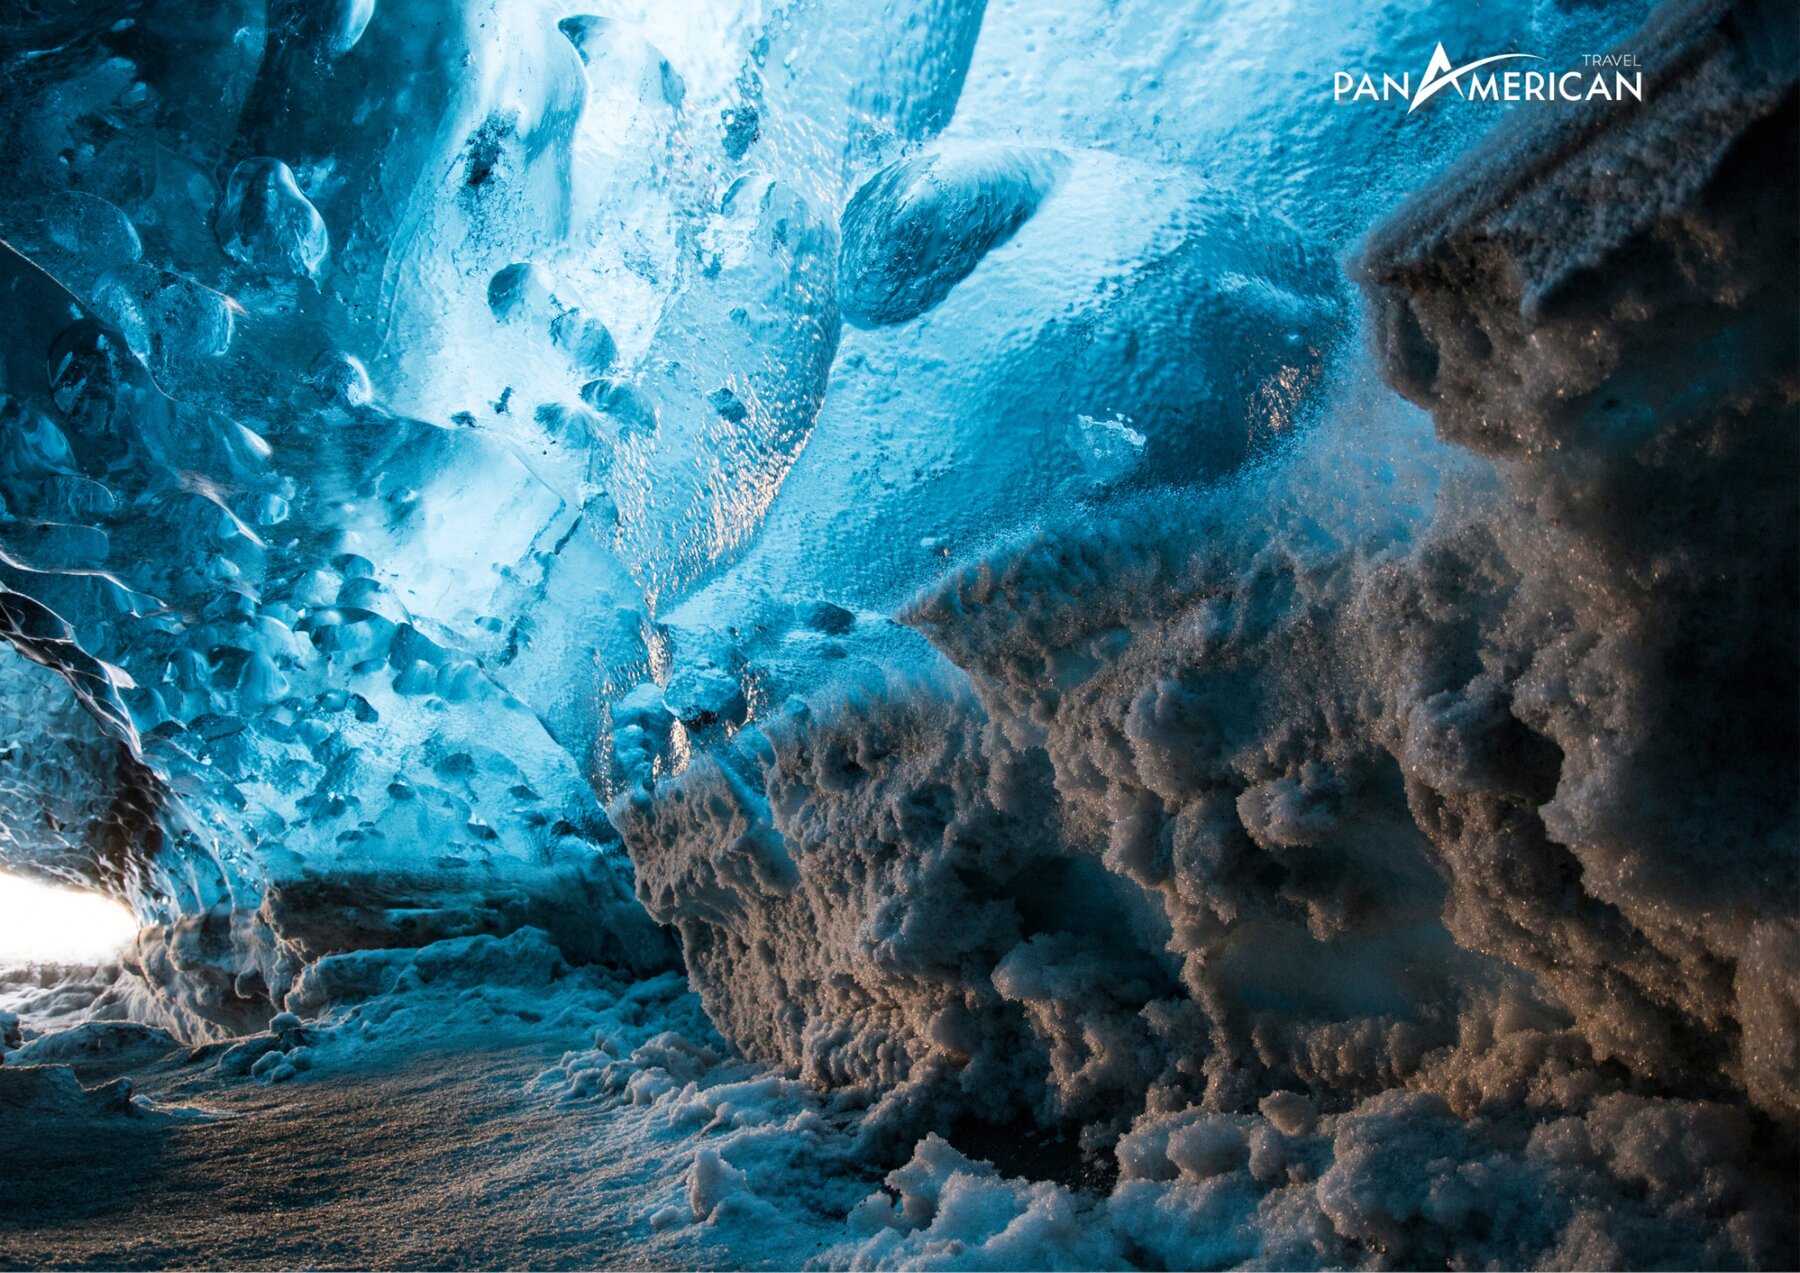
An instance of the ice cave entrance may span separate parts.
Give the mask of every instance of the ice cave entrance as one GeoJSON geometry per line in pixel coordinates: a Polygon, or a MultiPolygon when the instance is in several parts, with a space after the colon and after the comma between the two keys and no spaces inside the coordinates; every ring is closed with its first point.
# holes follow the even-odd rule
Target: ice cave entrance
{"type": "Polygon", "coordinates": [[[92,892],[48,884],[0,872],[0,966],[25,963],[76,963],[101,962],[118,953],[133,937],[139,926],[129,910],[117,901],[92,892]]]}

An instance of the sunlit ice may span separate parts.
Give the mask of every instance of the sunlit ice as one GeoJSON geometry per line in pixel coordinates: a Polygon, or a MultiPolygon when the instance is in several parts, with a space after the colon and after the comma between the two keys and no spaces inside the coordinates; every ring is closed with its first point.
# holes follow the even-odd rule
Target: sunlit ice
{"type": "Polygon", "coordinates": [[[60,887],[0,872],[0,964],[28,962],[78,962],[103,960],[119,952],[137,931],[137,923],[121,903],[93,892],[60,887]]]}

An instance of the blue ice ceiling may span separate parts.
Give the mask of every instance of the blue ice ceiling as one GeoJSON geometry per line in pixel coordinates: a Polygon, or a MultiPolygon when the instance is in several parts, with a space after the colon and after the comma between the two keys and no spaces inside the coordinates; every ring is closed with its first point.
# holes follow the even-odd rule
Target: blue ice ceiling
{"type": "Polygon", "coordinates": [[[538,923],[581,951],[655,966],[671,954],[636,907],[604,807],[745,726],[837,689],[953,672],[894,612],[957,562],[1046,519],[1232,473],[1306,429],[1314,390],[1355,339],[1339,258],[1377,215],[1499,117],[1499,112],[1318,110],[1331,67],[1380,57],[1421,66],[1432,45],[1608,35],[1633,15],[1556,7],[1060,4],[912,0],[704,6],[340,0],[329,3],[45,5],[7,19],[4,141],[4,454],[0,456],[0,669],[20,740],[0,761],[21,809],[52,791],[55,816],[8,819],[8,863],[116,890],[160,923],[200,1018],[251,1012],[308,957],[372,928],[420,935],[538,923]]]}

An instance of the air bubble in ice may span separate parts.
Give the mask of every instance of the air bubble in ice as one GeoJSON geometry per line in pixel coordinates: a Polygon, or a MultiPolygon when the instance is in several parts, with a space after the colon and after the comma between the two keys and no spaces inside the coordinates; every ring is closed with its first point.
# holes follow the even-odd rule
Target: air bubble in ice
{"type": "Polygon", "coordinates": [[[71,419],[104,427],[109,426],[120,396],[128,380],[130,356],[117,336],[89,317],[70,325],[52,341],[47,358],[47,374],[54,402],[71,419]]]}
{"type": "Polygon", "coordinates": [[[367,372],[360,360],[343,351],[327,350],[321,352],[313,361],[308,372],[308,380],[325,399],[345,407],[355,408],[367,405],[372,399],[372,386],[367,372]]]}
{"type": "Polygon", "coordinates": [[[658,413],[652,400],[635,385],[618,377],[606,376],[590,381],[581,388],[582,399],[594,410],[610,418],[622,432],[644,435],[654,434],[658,425],[658,413]]]}
{"type": "Polygon", "coordinates": [[[220,243],[232,258],[265,274],[314,278],[321,268],[330,243],[323,217],[301,191],[288,165],[274,158],[258,157],[240,162],[231,174],[215,225],[220,243]]]}
{"type": "Polygon", "coordinates": [[[119,330],[133,351],[143,357],[155,356],[158,366],[221,356],[229,350],[235,327],[231,303],[221,294],[179,274],[141,264],[131,264],[106,271],[95,284],[92,300],[95,311],[119,330]]]}
{"type": "Polygon", "coordinates": [[[748,409],[736,393],[728,387],[721,387],[707,394],[707,401],[720,417],[733,424],[742,423],[749,415],[748,409]]]}
{"type": "Polygon", "coordinates": [[[487,292],[488,305],[495,318],[502,322],[508,322],[551,309],[554,279],[542,266],[531,262],[516,262],[497,271],[490,280],[487,292]]]}
{"type": "Polygon", "coordinates": [[[103,198],[77,191],[63,191],[54,197],[46,213],[46,227],[51,241],[65,251],[77,255],[90,267],[103,269],[112,266],[129,264],[140,259],[142,252],[139,236],[126,214],[103,198]]]}
{"type": "Polygon", "coordinates": [[[359,42],[373,16],[375,7],[374,0],[328,0],[322,7],[326,13],[326,52],[334,58],[343,56],[359,42]]]}
{"type": "Polygon", "coordinates": [[[677,671],[670,679],[664,691],[663,702],[668,712],[690,730],[704,729],[720,723],[740,723],[746,711],[745,699],[737,680],[714,667],[702,664],[677,671]]]}
{"type": "Polygon", "coordinates": [[[740,161],[761,135],[761,124],[759,112],[747,104],[725,109],[721,115],[723,132],[722,144],[727,157],[740,161]]]}
{"type": "Polygon", "coordinates": [[[1089,477],[1098,483],[1110,483],[1127,476],[1137,468],[1143,459],[1147,438],[1123,415],[1106,418],[1078,415],[1071,431],[1071,443],[1089,477]]]}
{"type": "Polygon", "coordinates": [[[936,306],[990,251],[1006,241],[1033,214],[1052,187],[1064,161],[1051,151],[999,146],[927,154],[902,160],[876,173],[851,198],[844,212],[840,272],[840,305],[845,318],[860,327],[874,327],[904,322],[936,306]]]}
{"type": "Polygon", "coordinates": [[[558,316],[552,324],[551,334],[556,343],[566,351],[577,365],[589,373],[605,372],[612,364],[616,355],[616,346],[610,331],[603,323],[584,314],[578,309],[570,309],[558,316]]]}
{"type": "Polygon", "coordinates": [[[841,635],[849,631],[854,626],[855,616],[848,610],[827,601],[816,601],[802,606],[799,613],[800,621],[807,627],[815,631],[830,635],[841,635]]]}

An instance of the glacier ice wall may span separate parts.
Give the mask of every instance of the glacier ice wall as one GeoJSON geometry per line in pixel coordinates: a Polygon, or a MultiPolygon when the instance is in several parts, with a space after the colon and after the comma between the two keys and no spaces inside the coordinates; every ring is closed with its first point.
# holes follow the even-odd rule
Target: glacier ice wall
{"type": "MultiPolygon", "coordinates": [[[[1117,131],[1101,119],[1115,85],[1045,84],[1032,14],[971,2],[711,7],[705,24],[658,5],[590,13],[553,3],[119,3],[21,10],[4,25],[5,334],[4,578],[9,642],[22,660],[60,676],[67,692],[21,666],[16,699],[45,744],[9,754],[9,782],[56,813],[9,822],[9,863],[119,891],[149,924],[136,959],[154,982],[179,988],[194,1029],[265,1014],[302,964],[334,949],[540,924],[579,954],[657,967],[673,955],[630,900],[628,866],[601,806],[803,693],[946,665],[887,614],[988,535],[1160,483],[1227,471],[1291,432],[1344,310],[1327,241],[1295,228],[1316,205],[1207,179],[1178,160],[1242,109],[1117,131]],[[1025,79],[1019,120],[958,103],[1025,79]],[[800,463],[818,432],[836,449],[800,463]]],[[[1145,56],[1185,76],[1186,55],[1142,27],[1145,56]]],[[[1427,152],[1469,130],[1420,129],[1427,152]]],[[[1352,44],[1370,20],[1352,19],[1333,38],[1352,44]]]]}
{"type": "Polygon", "coordinates": [[[1002,544],[924,592],[902,616],[968,675],[969,689],[897,683],[793,714],[615,809],[651,913],[678,926],[708,1012],[740,1047],[878,1100],[867,1129],[876,1139],[1012,1116],[1113,1148],[1123,1176],[1091,1249],[1052,1240],[1068,1197],[999,1183],[940,1143],[889,1179],[900,1200],[859,1255],[873,1266],[946,1258],[1117,1260],[1150,1256],[1174,1266],[1458,1259],[1632,1264],[1682,1251],[1699,1263],[1778,1264],[1795,1249],[1788,1176],[1797,1101],[1795,670],[1788,644],[1796,623],[1795,84],[1793,33],[1753,6],[1668,5],[1639,35],[1655,100],[1605,123],[1574,110],[1512,121],[1376,230],[1357,260],[1381,373],[1434,417],[1439,452],[1348,370],[1314,429],[1274,461],[1201,493],[1129,499],[1002,544]],[[1701,1177],[1722,1191],[1675,1203],[1701,1177]]]}

